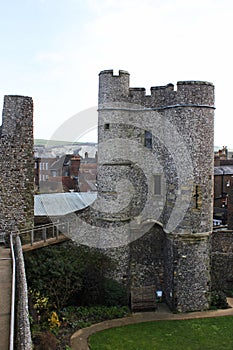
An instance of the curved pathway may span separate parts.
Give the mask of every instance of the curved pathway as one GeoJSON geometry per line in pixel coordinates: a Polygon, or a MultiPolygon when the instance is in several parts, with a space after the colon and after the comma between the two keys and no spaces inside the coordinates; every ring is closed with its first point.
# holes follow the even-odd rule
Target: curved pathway
{"type": "Polygon", "coordinates": [[[103,330],[136,323],[164,320],[181,320],[185,319],[206,318],[216,317],[223,316],[233,316],[233,298],[227,298],[230,309],[218,310],[213,310],[200,312],[196,312],[175,314],[172,313],[165,304],[158,304],[158,308],[155,312],[151,312],[135,313],[130,316],[120,319],[116,319],[102,322],[83,329],[79,330],[72,335],[71,340],[71,346],[72,350],[89,350],[88,343],[88,337],[95,333],[103,330]]]}

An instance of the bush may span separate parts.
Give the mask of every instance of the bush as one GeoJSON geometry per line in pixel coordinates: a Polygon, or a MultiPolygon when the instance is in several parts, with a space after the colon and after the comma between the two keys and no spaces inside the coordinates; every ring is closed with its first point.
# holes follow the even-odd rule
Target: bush
{"type": "Polygon", "coordinates": [[[211,308],[222,309],[227,309],[228,307],[228,305],[225,293],[221,291],[212,291],[211,296],[211,308]]]}
{"type": "Polygon", "coordinates": [[[77,329],[87,327],[93,324],[101,322],[107,320],[124,317],[130,313],[128,307],[116,307],[118,306],[109,307],[105,306],[77,307],[71,306],[73,307],[68,307],[62,310],[60,314],[60,318],[62,319],[64,324],[67,324],[70,328],[77,329]]]}
{"type": "Polygon", "coordinates": [[[59,349],[64,349],[69,340],[67,337],[67,332],[86,327],[97,322],[122,317],[129,313],[128,307],[121,308],[117,306],[128,305],[127,289],[115,281],[105,278],[115,269],[116,265],[115,261],[97,249],[77,245],[71,242],[32,251],[24,254],[27,279],[29,290],[29,300],[31,320],[31,328],[35,345],[35,349],[39,350],[44,349],[48,350],[59,349]],[[58,336],[60,341],[56,347],[54,333],[58,336]],[[88,305],[92,307],[83,307],[88,305]]]}
{"type": "Polygon", "coordinates": [[[57,340],[55,336],[55,335],[50,332],[46,331],[47,332],[41,332],[35,335],[34,339],[33,340],[34,349],[37,350],[56,350],[58,341],[57,340]]]}
{"type": "Polygon", "coordinates": [[[35,291],[41,295],[49,299],[51,310],[64,308],[65,306],[80,303],[85,305],[94,304],[102,304],[102,299],[103,283],[105,279],[104,276],[114,269],[115,265],[114,261],[100,251],[96,249],[83,246],[78,246],[71,242],[69,243],[46,247],[41,249],[25,253],[25,263],[27,279],[29,288],[35,291]]]}
{"type": "Polygon", "coordinates": [[[129,304],[128,295],[128,293],[126,287],[111,279],[107,279],[104,281],[103,288],[103,299],[104,303],[103,304],[107,306],[125,306],[129,304]]]}
{"type": "Polygon", "coordinates": [[[108,306],[124,306],[128,305],[128,295],[126,287],[125,287],[116,281],[109,279],[105,278],[103,274],[97,268],[88,266],[86,270],[83,278],[82,289],[79,294],[79,298],[78,302],[83,306],[103,305],[108,306]]]}
{"type": "Polygon", "coordinates": [[[90,264],[88,265],[87,265],[83,273],[82,286],[82,288],[78,296],[78,298],[77,302],[81,305],[85,306],[98,305],[102,304],[103,284],[105,279],[102,271],[97,267],[90,264]]]}
{"type": "Polygon", "coordinates": [[[233,298],[233,290],[226,290],[224,291],[227,297],[233,298]]]}

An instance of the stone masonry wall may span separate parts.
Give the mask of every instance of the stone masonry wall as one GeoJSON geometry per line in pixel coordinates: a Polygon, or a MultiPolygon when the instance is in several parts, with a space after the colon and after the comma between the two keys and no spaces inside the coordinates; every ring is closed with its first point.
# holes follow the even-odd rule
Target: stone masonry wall
{"type": "Polygon", "coordinates": [[[26,279],[24,261],[21,243],[20,237],[16,235],[14,247],[16,262],[16,283],[17,287],[16,292],[16,323],[15,327],[16,333],[16,350],[32,350],[32,343],[29,318],[28,301],[28,296],[27,283],[26,279]]]}
{"type": "Polygon", "coordinates": [[[131,287],[149,286],[151,285],[155,287],[155,290],[164,290],[164,247],[165,235],[161,226],[155,224],[147,233],[137,240],[132,242],[130,245],[130,263],[131,287]]]}
{"type": "Polygon", "coordinates": [[[3,113],[0,140],[0,231],[4,233],[8,234],[13,230],[32,227],[34,218],[34,204],[33,200],[34,180],[33,129],[33,102],[30,97],[16,96],[5,96],[4,101],[3,113]]]}
{"type": "MultiPolygon", "coordinates": [[[[163,212],[159,220],[166,228],[169,218],[168,214],[176,204],[177,194],[181,191],[180,199],[184,201],[189,190],[193,192],[192,201],[184,217],[175,228],[176,233],[187,233],[212,232],[212,208],[209,204],[213,195],[213,166],[214,106],[214,86],[209,82],[192,81],[178,82],[176,92],[172,83],[165,86],[151,88],[151,95],[145,96],[145,88],[129,88],[129,74],[124,71],[119,71],[119,76],[113,76],[113,71],[100,72],[99,87],[99,163],[106,158],[104,153],[113,153],[116,158],[117,150],[108,148],[114,139],[122,139],[122,150],[118,145],[118,158],[122,157],[126,150],[123,145],[123,140],[128,140],[129,153],[133,161],[137,164],[141,149],[145,141],[143,133],[147,130],[152,132],[155,124],[158,130],[152,138],[152,148],[150,154],[144,153],[141,161],[142,171],[149,167],[152,172],[164,173],[166,188],[167,192],[163,212]],[[151,153],[153,155],[155,166],[151,163],[151,153]],[[177,135],[167,128],[178,130],[177,135]],[[185,174],[191,169],[192,174],[185,174]],[[187,180],[182,183],[182,176],[187,180]]],[[[111,195],[116,181],[112,181],[110,190],[107,185],[107,176],[98,175],[100,196],[104,192],[111,195]]],[[[110,164],[103,164],[107,169],[109,179],[115,163],[119,173],[121,160],[114,159],[110,164]]],[[[137,187],[139,198],[146,194],[143,188],[137,187]]],[[[152,183],[149,183],[148,193],[152,193],[152,183]]],[[[153,207],[151,215],[153,216],[156,209],[153,207]]]]}
{"type": "Polygon", "coordinates": [[[209,253],[210,249],[209,235],[199,235],[198,236],[192,235],[188,237],[182,237],[169,235],[168,238],[169,243],[172,254],[172,258],[173,264],[165,264],[166,266],[170,266],[170,271],[166,269],[165,276],[165,280],[169,282],[165,284],[165,291],[166,299],[171,308],[183,312],[188,312],[194,310],[201,310],[208,309],[210,300],[210,257],[209,253]]]}
{"type": "Polygon", "coordinates": [[[202,81],[188,81],[178,82],[176,91],[173,84],[151,88],[151,95],[147,96],[144,88],[131,88],[129,82],[129,73],[120,70],[118,75],[114,75],[112,70],[100,72],[99,79],[99,106],[98,195],[103,204],[102,226],[106,226],[105,222],[120,222],[118,231],[108,231],[116,239],[124,232],[133,243],[130,247],[131,275],[131,286],[135,276],[138,284],[145,285],[152,283],[151,276],[154,270],[148,267],[153,259],[156,265],[156,254],[146,256],[147,247],[153,247],[155,236],[148,233],[154,224],[159,223],[164,229],[164,245],[162,249],[164,257],[164,290],[168,303],[179,311],[201,310],[208,308],[210,291],[209,236],[212,230],[213,164],[214,108],[214,86],[210,83],[202,81]],[[145,246],[141,242],[142,237],[147,237],[145,246]]]}
{"type": "Polygon", "coordinates": [[[212,251],[211,252],[211,274],[212,290],[219,290],[224,291],[229,290],[233,290],[233,231],[217,231],[212,233],[211,238],[212,251]]]}

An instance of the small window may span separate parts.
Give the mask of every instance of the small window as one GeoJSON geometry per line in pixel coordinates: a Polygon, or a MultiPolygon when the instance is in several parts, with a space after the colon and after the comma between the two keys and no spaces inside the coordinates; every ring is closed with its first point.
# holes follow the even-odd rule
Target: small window
{"type": "Polygon", "coordinates": [[[109,130],[110,129],[110,125],[111,124],[108,123],[104,124],[104,128],[105,130],[109,130]]]}
{"type": "Polygon", "coordinates": [[[152,149],[152,133],[150,131],[146,130],[145,131],[144,146],[149,149],[152,149]]]}
{"type": "Polygon", "coordinates": [[[153,188],[154,195],[161,195],[162,193],[162,186],[161,175],[154,175],[154,185],[153,183],[154,189],[153,188]]]}
{"type": "Polygon", "coordinates": [[[52,177],[56,177],[57,175],[57,174],[56,170],[53,170],[51,171],[52,177]]]}
{"type": "Polygon", "coordinates": [[[193,195],[195,202],[194,208],[196,209],[200,209],[201,205],[201,189],[200,185],[195,185],[194,191],[194,195],[193,195]]]}

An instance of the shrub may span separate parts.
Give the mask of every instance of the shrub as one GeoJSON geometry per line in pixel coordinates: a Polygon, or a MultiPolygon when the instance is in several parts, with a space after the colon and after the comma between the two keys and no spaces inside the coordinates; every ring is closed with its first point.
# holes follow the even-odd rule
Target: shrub
{"type": "Polygon", "coordinates": [[[128,300],[128,293],[126,287],[111,279],[106,279],[103,284],[103,304],[107,306],[124,306],[128,305],[129,301],[128,300]]]}
{"type": "Polygon", "coordinates": [[[41,295],[48,296],[51,310],[55,308],[60,309],[68,305],[77,304],[83,298],[83,304],[102,304],[101,295],[103,287],[104,275],[110,272],[114,268],[115,264],[111,259],[100,251],[96,249],[77,245],[71,242],[69,243],[46,247],[38,250],[25,253],[25,265],[28,284],[30,289],[37,291],[41,295]]]}
{"type": "Polygon", "coordinates": [[[211,296],[211,308],[221,309],[225,309],[228,308],[228,305],[225,293],[221,291],[212,291],[211,296]]]}
{"type": "Polygon", "coordinates": [[[227,297],[229,297],[233,298],[233,290],[226,290],[224,291],[227,297]]]}
{"type": "Polygon", "coordinates": [[[51,331],[56,331],[58,327],[59,328],[61,324],[61,322],[59,320],[57,313],[54,311],[52,311],[52,312],[49,319],[48,318],[49,326],[51,331]]]}
{"type": "Polygon", "coordinates": [[[101,322],[107,320],[124,317],[129,314],[129,310],[127,306],[122,307],[112,306],[114,307],[100,306],[96,306],[86,307],[83,306],[79,307],[68,307],[62,310],[61,315],[61,319],[70,327],[74,329],[78,329],[83,328],[95,323],[101,322]]]}
{"type": "Polygon", "coordinates": [[[34,349],[37,350],[56,350],[58,341],[57,340],[55,336],[55,335],[50,332],[46,331],[47,332],[41,332],[36,335],[35,336],[33,340],[34,349]]]}

